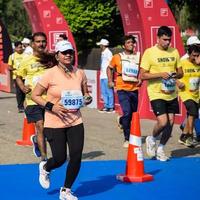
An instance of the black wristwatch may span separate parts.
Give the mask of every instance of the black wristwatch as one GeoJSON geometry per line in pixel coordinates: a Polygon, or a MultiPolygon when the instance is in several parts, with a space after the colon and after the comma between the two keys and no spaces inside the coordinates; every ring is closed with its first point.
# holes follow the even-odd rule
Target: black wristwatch
{"type": "Polygon", "coordinates": [[[45,110],[52,111],[52,109],[54,105],[53,103],[49,102],[47,102],[45,106],[44,105],[45,110]]]}

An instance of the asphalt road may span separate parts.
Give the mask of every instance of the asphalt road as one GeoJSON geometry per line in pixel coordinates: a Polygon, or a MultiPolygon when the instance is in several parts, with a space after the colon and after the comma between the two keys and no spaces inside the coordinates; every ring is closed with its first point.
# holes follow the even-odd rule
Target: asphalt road
{"type": "MultiPolygon", "coordinates": [[[[127,154],[127,150],[122,147],[123,142],[123,138],[120,132],[117,127],[116,120],[117,114],[115,113],[110,114],[104,113],[100,113],[95,109],[87,108],[83,108],[82,111],[85,127],[85,143],[83,155],[83,160],[126,160],[127,154]]],[[[0,92],[0,164],[34,163],[39,162],[39,159],[34,156],[32,152],[32,147],[28,146],[17,146],[15,141],[22,138],[22,130],[23,126],[24,114],[18,113],[16,106],[15,94],[0,92]]],[[[200,146],[192,149],[184,146],[177,143],[180,133],[179,126],[175,124],[172,136],[166,147],[166,151],[168,155],[175,157],[196,156],[200,156],[200,146]]],[[[140,120],[141,132],[143,145],[143,149],[144,157],[146,158],[145,148],[144,143],[145,136],[150,134],[155,121],[151,120],[140,120]]],[[[50,151],[48,147],[48,155],[50,156],[50,151]]]]}

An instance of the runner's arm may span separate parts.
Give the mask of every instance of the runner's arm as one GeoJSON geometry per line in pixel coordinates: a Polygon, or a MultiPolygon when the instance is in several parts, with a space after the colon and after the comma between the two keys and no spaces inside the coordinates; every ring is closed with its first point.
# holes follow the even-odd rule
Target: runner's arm
{"type": "Polygon", "coordinates": [[[170,74],[166,72],[156,73],[151,73],[148,71],[142,68],[140,70],[140,76],[142,80],[159,79],[158,78],[168,79],[170,76],[170,74]]]}
{"type": "Polygon", "coordinates": [[[17,76],[16,79],[17,84],[22,91],[26,94],[30,92],[31,90],[32,89],[28,86],[25,86],[25,85],[21,76],[17,76]]]}

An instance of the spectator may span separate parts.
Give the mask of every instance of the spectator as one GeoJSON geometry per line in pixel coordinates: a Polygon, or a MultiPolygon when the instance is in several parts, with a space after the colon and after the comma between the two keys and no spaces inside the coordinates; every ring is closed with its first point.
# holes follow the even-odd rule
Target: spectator
{"type": "Polygon", "coordinates": [[[24,49],[24,54],[28,55],[32,55],[33,54],[33,50],[31,46],[31,40],[27,38],[24,38],[22,41],[22,42],[24,49]]]}
{"type": "Polygon", "coordinates": [[[13,71],[12,72],[12,76],[14,83],[14,84],[16,91],[16,95],[18,111],[19,113],[23,113],[24,111],[24,105],[25,95],[23,91],[21,90],[16,82],[16,77],[17,71],[23,58],[23,50],[22,43],[19,41],[18,41],[14,43],[14,53],[12,53],[9,57],[8,62],[9,70],[13,71]]]}
{"type": "Polygon", "coordinates": [[[104,107],[98,111],[103,112],[109,113],[114,112],[114,93],[113,88],[109,88],[108,85],[108,79],[106,69],[107,71],[107,66],[108,66],[112,58],[112,53],[109,49],[108,47],[109,45],[109,41],[105,39],[101,39],[100,42],[97,42],[97,45],[100,46],[101,50],[101,57],[100,74],[100,78],[101,94],[103,98],[104,103],[104,107]]]}

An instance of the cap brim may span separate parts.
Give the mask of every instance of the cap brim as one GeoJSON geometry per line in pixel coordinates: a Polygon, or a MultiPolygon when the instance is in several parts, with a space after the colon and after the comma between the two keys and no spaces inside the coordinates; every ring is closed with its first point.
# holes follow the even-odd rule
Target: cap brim
{"type": "Polygon", "coordinates": [[[63,50],[59,52],[64,52],[69,50],[74,51],[74,49],[66,49],[68,50],[63,50]]]}

